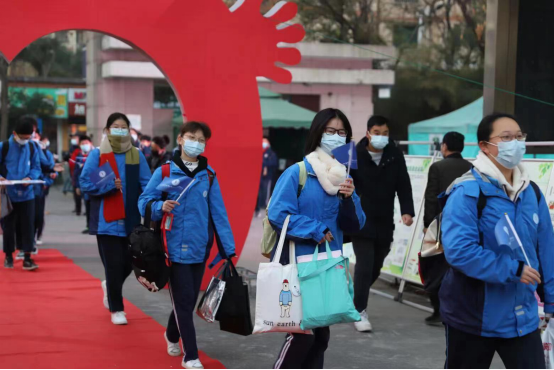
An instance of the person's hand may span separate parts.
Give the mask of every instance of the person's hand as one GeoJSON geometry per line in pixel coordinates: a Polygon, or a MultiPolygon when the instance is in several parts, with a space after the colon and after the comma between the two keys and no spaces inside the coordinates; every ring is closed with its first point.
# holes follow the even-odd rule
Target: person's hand
{"type": "Polygon", "coordinates": [[[403,224],[409,227],[410,226],[413,224],[413,219],[411,215],[407,214],[406,214],[402,216],[402,218],[403,224]]]}
{"type": "Polygon", "coordinates": [[[284,303],[280,302],[280,306],[283,306],[283,304],[284,303]]]}
{"type": "Polygon", "coordinates": [[[325,241],[330,242],[331,242],[335,239],[330,231],[320,240],[319,244],[321,244],[325,242],[325,241]]]}
{"type": "Polygon", "coordinates": [[[54,171],[54,173],[50,173],[49,177],[52,179],[54,179],[58,176],[57,175],[54,171]]]}
{"type": "MultiPolygon", "coordinates": [[[[25,178],[23,178],[22,181],[29,181],[32,179],[28,177],[25,178]]],[[[31,184],[21,184],[25,187],[27,187],[31,184]]]]}
{"type": "Polygon", "coordinates": [[[267,176],[268,172],[268,168],[266,167],[264,167],[263,171],[263,175],[264,177],[267,176]]]}
{"type": "Polygon", "coordinates": [[[424,235],[425,233],[426,235],[428,228],[424,228],[423,231],[424,235]]]}
{"type": "Polygon", "coordinates": [[[115,179],[115,186],[117,190],[122,190],[122,183],[121,179],[117,178],[119,179],[115,179]]]}
{"type": "Polygon", "coordinates": [[[535,285],[535,283],[539,284],[541,283],[540,274],[536,270],[529,266],[525,265],[522,272],[520,282],[524,283],[524,284],[528,285],[530,284],[535,285]]]}
{"type": "Polygon", "coordinates": [[[80,188],[75,188],[75,191],[76,195],[81,196],[81,192],[80,188]]]}
{"type": "Polygon", "coordinates": [[[351,178],[347,178],[344,183],[340,184],[340,190],[339,192],[344,195],[345,198],[351,197],[355,189],[354,184],[353,186],[353,181],[351,178]]]}
{"type": "Polygon", "coordinates": [[[63,164],[61,163],[56,163],[53,169],[56,172],[63,172],[64,170],[63,164]]]}
{"type": "Polygon", "coordinates": [[[175,207],[180,205],[177,201],[171,200],[167,200],[163,203],[162,210],[163,212],[167,213],[171,213],[175,207]]]}

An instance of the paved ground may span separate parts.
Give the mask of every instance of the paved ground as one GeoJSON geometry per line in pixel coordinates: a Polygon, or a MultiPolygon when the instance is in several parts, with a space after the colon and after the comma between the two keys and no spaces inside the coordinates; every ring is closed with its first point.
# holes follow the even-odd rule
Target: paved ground
{"type": "MultiPolygon", "coordinates": [[[[370,334],[360,334],[355,331],[352,325],[338,325],[331,328],[332,336],[325,364],[325,368],[443,368],[445,347],[444,340],[444,330],[440,327],[430,327],[423,324],[423,320],[428,313],[373,294],[370,298],[370,318],[374,327],[374,332],[370,334]]],[[[52,190],[47,202],[46,228],[43,248],[55,248],[74,260],[79,266],[100,279],[105,276],[98,254],[95,237],[80,234],[85,225],[85,218],[72,215],[73,203],[71,195],[64,197],[58,188],[52,190]]],[[[229,368],[271,368],[283,341],[283,335],[271,334],[242,337],[219,331],[217,324],[209,324],[196,317],[199,347],[210,356],[216,358],[229,368]]],[[[146,291],[131,275],[124,287],[124,296],[164,326],[171,308],[168,292],[152,293],[146,291]]],[[[261,259],[258,251],[261,232],[259,219],[254,219],[244,252],[238,265],[255,271],[261,259]]],[[[394,288],[391,284],[380,282],[379,289],[394,293],[394,288]]],[[[425,305],[426,300],[413,289],[412,297],[425,305]]],[[[98,305],[102,304],[102,295],[99,283],[98,292],[98,305]]],[[[165,343],[160,332],[160,350],[164,350],[165,343]]],[[[495,367],[501,367],[499,361],[495,360],[495,367]]],[[[256,302],[252,291],[252,306],[256,302]]],[[[141,325],[131,321],[129,325],[141,325]]],[[[108,313],[105,320],[109,320],[108,313]]]]}

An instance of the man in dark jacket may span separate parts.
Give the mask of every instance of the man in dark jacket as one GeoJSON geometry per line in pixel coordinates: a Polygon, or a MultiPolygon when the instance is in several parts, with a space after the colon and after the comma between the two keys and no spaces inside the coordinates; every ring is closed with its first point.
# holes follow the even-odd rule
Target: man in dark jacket
{"type": "Polygon", "coordinates": [[[268,204],[272,187],[272,183],[278,164],[278,159],[276,153],[272,149],[268,138],[264,136],[262,143],[264,151],[263,156],[262,175],[260,181],[260,185],[256,209],[256,213],[260,216],[265,214],[265,210],[268,204]],[[263,213],[259,212],[263,211],[263,213]]]}
{"type": "MultiPolygon", "coordinates": [[[[433,220],[441,212],[437,196],[445,191],[455,180],[470,170],[472,165],[462,157],[461,153],[464,148],[464,136],[457,132],[449,132],[444,135],[441,147],[441,153],[444,159],[433,164],[429,169],[427,186],[425,196],[424,230],[425,232],[433,220]]],[[[438,294],[430,294],[430,298],[434,309],[433,315],[425,319],[427,324],[441,324],[442,320],[440,314],[440,306],[438,294]]]]}
{"type": "Polygon", "coordinates": [[[358,143],[357,147],[358,169],[351,173],[367,220],[361,232],[351,236],[356,257],[356,266],[354,280],[354,301],[356,308],[361,313],[362,321],[355,323],[357,330],[363,332],[372,331],[372,326],[368,319],[366,310],[368,303],[370,288],[379,276],[384,260],[389,253],[394,231],[394,204],[396,195],[398,195],[403,223],[408,226],[413,224],[414,209],[411,184],[403,153],[397,148],[393,142],[389,142],[389,133],[388,120],[380,116],[373,116],[368,120],[367,136],[358,143]]]}

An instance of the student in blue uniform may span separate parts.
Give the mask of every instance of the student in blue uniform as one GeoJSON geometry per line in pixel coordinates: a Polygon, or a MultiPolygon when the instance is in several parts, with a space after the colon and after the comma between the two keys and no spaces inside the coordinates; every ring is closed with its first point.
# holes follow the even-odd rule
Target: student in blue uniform
{"type": "MultiPolygon", "coordinates": [[[[31,258],[31,254],[34,244],[35,224],[35,199],[33,185],[13,185],[6,188],[13,207],[12,212],[2,219],[3,233],[3,250],[6,257],[4,263],[4,268],[13,268],[13,254],[15,250],[15,237],[18,224],[21,234],[21,248],[24,254],[23,270],[35,270],[39,267],[31,258]]],[[[33,121],[28,118],[23,118],[18,122],[12,135],[8,141],[0,143],[0,181],[5,179],[12,180],[40,180],[41,172],[39,153],[29,142],[33,133],[33,121]]]]}
{"type": "MultiPolygon", "coordinates": [[[[325,252],[325,243],[329,242],[333,255],[342,253],[343,232],[357,232],[364,226],[366,219],[352,181],[347,175],[345,166],[339,163],[332,155],[332,150],[352,141],[352,129],[347,117],[338,109],[327,108],[321,111],[314,117],[306,143],[304,163],[307,179],[303,189],[299,192],[300,165],[296,164],[288,168],[281,176],[276,185],[268,212],[268,218],[273,227],[280,232],[287,216],[291,216],[286,236],[296,242],[295,249],[297,257],[313,255],[315,248],[319,248],[320,253],[325,252]]],[[[313,335],[301,334],[288,334],[275,364],[275,368],[324,368],[324,354],[327,348],[330,336],[329,326],[313,329],[313,335]]],[[[288,242],[281,256],[281,264],[289,264],[288,242]]]]}
{"type": "Polygon", "coordinates": [[[96,235],[101,259],[105,268],[106,279],[102,284],[104,291],[104,306],[110,310],[112,323],[116,325],[127,325],[124,309],[122,291],[123,285],[132,270],[131,258],[128,246],[128,237],[134,227],[141,223],[141,219],[137,204],[140,195],[150,180],[151,174],[143,154],[133,144],[129,133],[130,123],[129,119],[123,113],[113,113],[108,119],[105,129],[106,137],[102,140],[100,148],[92,150],[86,161],[79,180],[82,193],[90,195],[91,202],[89,230],[90,235],[96,235]],[[111,170],[116,174],[116,179],[97,185],[91,181],[91,176],[101,165],[110,164],[111,170]]]}
{"type": "Polygon", "coordinates": [[[179,192],[167,192],[167,200],[162,200],[162,192],[156,189],[163,179],[164,166],[157,169],[139,201],[139,206],[142,216],[146,214],[149,203],[153,221],[159,221],[166,215],[162,223],[165,230],[171,267],[170,272],[170,290],[174,309],[170,316],[165,336],[168,354],[172,356],[180,356],[179,340],[181,337],[185,354],[182,365],[186,369],[203,369],[199,358],[193,319],[193,314],[199,293],[206,262],[215,236],[218,244],[225,252],[224,258],[232,258],[235,254],[235,243],[223,200],[218,180],[214,170],[208,164],[207,158],[202,156],[207,142],[211,137],[211,130],[206,124],[198,122],[188,122],[181,127],[180,136],[182,145],[169,164],[169,177],[176,180],[185,177],[194,178],[189,188],[178,202],[179,192]]]}
{"type": "Polygon", "coordinates": [[[82,233],[85,234],[89,234],[90,210],[90,194],[82,192],[80,182],[80,176],[85,163],[88,156],[94,147],[91,138],[85,135],[80,136],[80,144],[81,154],[76,160],[73,176],[73,182],[76,188],[75,189],[76,193],[80,196],[82,195],[85,203],[86,217],[86,226],[82,233]]]}

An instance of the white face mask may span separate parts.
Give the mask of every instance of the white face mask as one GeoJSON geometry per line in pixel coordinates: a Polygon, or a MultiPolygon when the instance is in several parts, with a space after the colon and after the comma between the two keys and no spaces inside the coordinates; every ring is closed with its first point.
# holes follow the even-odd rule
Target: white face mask
{"type": "Polygon", "coordinates": [[[91,151],[91,145],[89,144],[82,144],[80,147],[82,151],[82,152],[87,153],[91,151]]]}
{"type": "Polygon", "coordinates": [[[131,134],[132,139],[135,141],[137,141],[138,137],[139,136],[135,134],[131,134]]]}
{"type": "Polygon", "coordinates": [[[126,136],[129,134],[129,130],[125,128],[111,128],[110,130],[110,134],[113,136],[126,136]]]}
{"type": "Polygon", "coordinates": [[[376,135],[371,135],[371,145],[376,149],[381,150],[383,149],[387,146],[389,142],[389,138],[388,136],[376,135]]]}
{"type": "Polygon", "coordinates": [[[23,140],[18,137],[20,136],[14,136],[15,141],[19,144],[23,146],[27,144],[29,141],[29,139],[23,140]]]}
{"type": "Polygon", "coordinates": [[[330,135],[326,133],[324,133],[321,141],[320,146],[328,155],[333,156],[332,151],[337,148],[346,144],[346,137],[342,137],[337,133],[333,134],[335,135],[330,135]]]}
{"type": "Polygon", "coordinates": [[[495,157],[489,154],[493,158],[500,164],[504,167],[508,169],[512,169],[518,166],[523,158],[526,151],[526,145],[525,141],[519,141],[514,139],[514,140],[507,142],[500,142],[497,144],[487,143],[498,147],[499,152],[497,156],[495,157]]]}

